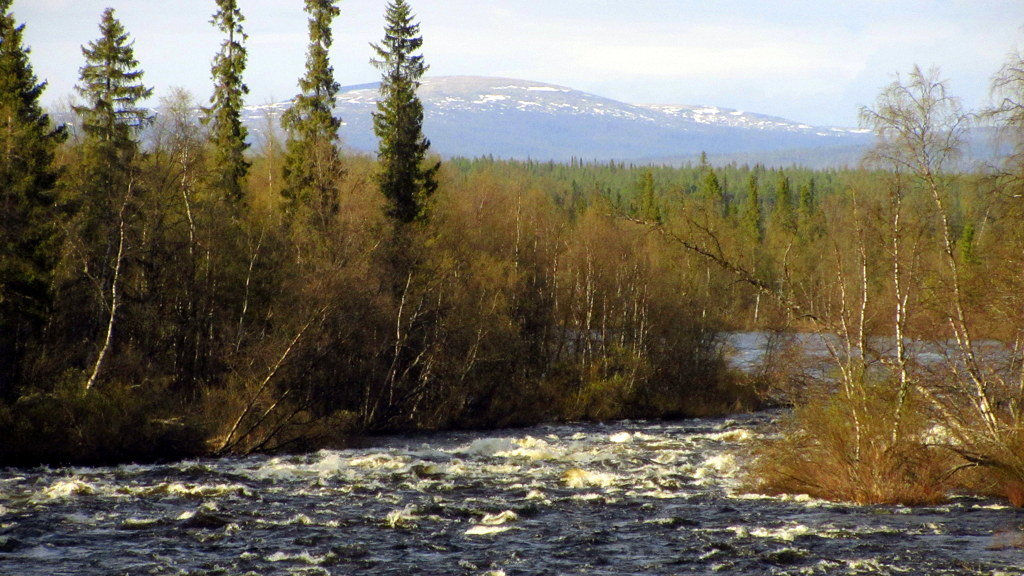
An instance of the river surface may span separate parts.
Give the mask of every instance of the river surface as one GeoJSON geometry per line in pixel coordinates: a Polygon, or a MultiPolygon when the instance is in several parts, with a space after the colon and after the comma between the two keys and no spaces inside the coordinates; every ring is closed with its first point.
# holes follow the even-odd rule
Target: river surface
{"type": "Polygon", "coordinates": [[[759,414],[722,419],[547,426],[483,433],[452,433],[382,439],[367,447],[294,456],[190,461],[171,465],[19,470],[0,470],[0,574],[7,576],[107,575],[436,574],[441,575],[812,574],[1024,574],[1024,513],[995,501],[963,497],[941,506],[916,508],[835,504],[802,497],[772,498],[742,493],[739,473],[749,445],[770,430],[776,415],[759,414]]]}

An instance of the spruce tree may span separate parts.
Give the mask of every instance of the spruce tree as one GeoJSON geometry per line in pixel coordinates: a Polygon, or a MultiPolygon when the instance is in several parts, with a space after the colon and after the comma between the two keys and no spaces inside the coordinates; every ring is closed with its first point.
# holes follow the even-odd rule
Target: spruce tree
{"type": "Polygon", "coordinates": [[[213,145],[212,157],[214,185],[231,204],[238,204],[243,198],[243,182],[250,166],[244,155],[245,151],[249,146],[246,142],[247,130],[241,121],[241,111],[248,88],[242,81],[247,59],[247,51],[243,44],[247,37],[242,28],[243,16],[237,5],[237,0],[216,0],[219,9],[213,16],[211,23],[227,36],[213,62],[211,71],[214,82],[214,90],[204,121],[210,125],[210,138],[213,145]]]}
{"type": "Polygon", "coordinates": [[[137,134],[151,119],[151,114],[138,103],[151,96],[153,91],[141,83],[143,72],[137,68],[139,64],[135,58],[133,44],[123,26],[115,17],[113,8],[107,8],[103,13],[100,25],[101,37],[81,48],[87,62],[80,70],[80,84],[75,88],[85,101],[85,105],[73,107],[81,122],[87,141],[106,147],[117,156],[110,160],[126,163],[127,157],[133,156],[138,149],[137,134]]]}
{"type": "Polygon", "coordinates": [[[87,392],[96,381],[110,346],[120,303],[126,251],[130,248],[130,224],[138,204],[138,173],[139,133],[153,118],[139,102],[152,95],[152,89],[142,83],[142,73],[134,56],[133,43],[110,7],[102,15],[100,26],[101,37],[81,48],[87,62],[80,70],[80,82],[76,89],[85,101],[85,105],[73,107],[79,118],[85,137],[76,180],[69,187],[77,194],[71,242],[74,246],[69,252],[82,260],[79,264],[86,277],[71,278],[72,285],[65,292],[68,297],[79,293],[79,306],[88,301],[85,309],[70,312],[84,314],[70,329],[86,333],[97,330],[104,335],[85,388],[87,392]]]}
{"type": "Polygon", "coordinates": [[[777,225],[786,230],[791,232],[795,231],[796,226],[794,220],[792,194],[790,181],[784,172],[779,171],[775,189],[775,200],[773,209],[772,218],[777,225]]]}
{"type": "Polygon", "coordinates": [[[56,259],[58,232],[54,190],[58,174],[53,165],[54,151],[66,137],[64,126],[54,128],[38,102],[46,84],[37,81],[29,60],[30,49],[22,45],[24,25],[17,25],[10,11],[12,0],[0,0],[0,215],[0,355],[0,399],[9,396],[18,384],[22,360],[27,348],[40,331],[49,307],[51,278],[56,259]]]}
{"type": "Polygon", "coordinates": [[[748,181],[747,193],[742,216],[742,226],[749,239],[759,244],[763,237],[762,222],[762,215],[758,182],[758,178],[756,172],[751,172],[748,181]]]}
{"type": "Polygon", "coordinates": [[[718,213],[724,215],[727,211],[727,207],[725,203],[725,196],[723,187],[713,167],[709,165],[704,165],[699,178],[697,194],[699,198],[705,202],[718,213]]]}
{"type": "Polygon", "coordinates": [[[802,239],[807,240],[814,236],[816,205],[816,197],[815,182],[813,178],[806,183],[800,186],[799,191],[797,228],[802,239]]]}
{"type": "Polygon", "coordinates": [[[639,219],[648,222],[661,222],[661,212],[657,200],[655,189],[653,174],[651,170],[646,170],[642,175],[639,182],[639,190],[636,215],[639,219]]]}
{"type": "Polygon", "coordinates": [[[83,105],[73,107],[85,136],[82,166],[85,170],[84,181],[79,186],[83,195],[81,208],[91,213],[91,220],[98,224],[108,223],[113,214],[115,199],[126,189],[139,147],[138,134],[152,119],[151,114],[139,102],[151,96],[154,90],[142,84],[143,72],[138,69],[139,62],[135,59],[133,43],[120,21],[116,19],[112,7],[103,12],[100,25],[101,37],[81,48],[87,62],[80,70],[80,82],[75,88],[84,101],[83,105]]]}
{"type": "Polygon", "coordinates": [[[311,219],[322,227],[327,226],[339,210],[337,191],[338,180],[343,174],[337,142],[341,119],[333,115],[339,85],[335,82],[333,69],[329,63],[328,53],[333,41],[330,22],[340,13],[335,0],[306,0],[305,9],[309,17],[308,24],[310,45],[307,54],[305,75],[299,80],[300,94],[295,97],[291,107],[282,117],[282,124],[288,135],[283,169],[285,184],[282,193],[286,200],[285,209],[292,215],[302,206],[312,210],[311,219]]]}
{"type": "Polygon", "coordinates": [[[377,57],[371,61],[382,72],[377,109],[373,116],[375,134],[379,138],[378,158],[380,165],[378,180],[381,192],[389,202],[388,214],[398,222],[407,223],[425,218],[427,201],[437,188],[436,174],[441,163],[426,164],[426,157],[430,143],[424,136],[422,130],[424,112],[422,103],[416,94],[421,78],[428,68],[425,64],[422,55],[416,54],[423,44],[418,23],[414,23],[410,7],[404,0],[393,0],[387,5],[385,35],[381,44],[372,45],[377,57]]]}
{"type": "Polygon", "coordinates": [[[127,194],[134,173],[139,145],[138,134],[153,118],[139,101],[151,96],[153,90],[142,84],[142,73],[134,56],[133,43],[121,23],[115,18],[113,9],[107,7],[102,16],[100,26],[101,37],[81,48],[87,62],[80,70],[80,82],[75,88],[84,101],[83,105],[73,107],[84,133],[82,160],[77,167],[76,181],[72,187],[77,194],[75,202],[78,213],[76,218],[83,245],[99,244],[104,257],[109,256],[114,240],[104,237],[104,230],[109,230],[127,194]]]}

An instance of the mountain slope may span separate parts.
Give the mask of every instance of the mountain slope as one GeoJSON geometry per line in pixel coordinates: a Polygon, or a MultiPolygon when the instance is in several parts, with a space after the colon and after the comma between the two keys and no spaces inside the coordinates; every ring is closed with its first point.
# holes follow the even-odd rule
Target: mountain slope
{"type": "MultiPolygon", "coordinates": [[[[779,118],[714,107],[690,106],[643,106],[624,103],[564,87],[530,81],[485,77],[435,77],[424,79],[419,93],[425,108],[425,132],[432,143],[433,150],[444,156],[472,156],[491,155],[508,158],[564,161],[574,157],[589,160],[649,161],[670,162],[693,158],[702,151],[716,158],[741,157],[755,161],[760,157],[809,158],[807,164],[830,165],[830,149],[847,155],[851,149],[861,149],[871,141],[869,136],[858,130],[810,126],[779,118]]],[[[377,84],[346,87],[338,98],[337,112],[345,123],[341,132],[345,145],[358,150],[375,151],[371,114],[376,106],[377,84]]],[[[245,119],[253,130],[260,131],[268,114],[278,115],[289,103],[247,107],[245,119]]]]}

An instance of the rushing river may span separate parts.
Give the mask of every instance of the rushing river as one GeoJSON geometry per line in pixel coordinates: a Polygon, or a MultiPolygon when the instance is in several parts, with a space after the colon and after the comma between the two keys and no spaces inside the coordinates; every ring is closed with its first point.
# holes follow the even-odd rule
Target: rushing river
{"type": "Polygon", "coordinates": [[[444,434],[384,439],[367,448],[295,456],[193,461],[170,465],[0,471],[0,574],[14,576],[100,575],[439,574],[447,575],[636,574],[1024,574],[1023,513],[994,501],[960,497],[945,505],[921,508],[840,505],[804,498],[771,498],[741,493],[738,475],[745,449],[771,426],[772,415],[759,415],[669,423],[623,422],[605,425],[551,425],[505,432],[444,434]]]}

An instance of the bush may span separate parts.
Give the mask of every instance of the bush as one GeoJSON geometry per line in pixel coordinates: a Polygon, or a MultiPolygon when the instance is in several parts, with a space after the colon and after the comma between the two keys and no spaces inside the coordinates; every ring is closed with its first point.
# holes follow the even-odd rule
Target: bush
{"type": "Polygon", "coordinates": [[[5,440],[0,446],[0,465],[14,466],[44,464],[56,465],[164,461],[197,456],[204,453],[203,433],[197,422],[173,415],[188,412],[177,407],[179,402],[164,390],[111,384],[83,395],[80,387],[66,384],[49,393],[35,392],[23,395],[11,405],[0,408],[0,436],[5,440]]]}
{"type": "Polygon", "coordinates": [[[905,406],[899,439],[893,444],[892,430],[895,401],[895,386],[884,383],[863,386],[863,396],[850,398],[839,392],[807,397],[780,426],[779,435],[760,445],[749,483],[755,491],[770,494],[805,494],[822,499],[869,504],[927,504],[943,500],[950,488],[948,471],[952,469],[953,457],[949,453],[926,445],[928,422],[921,406],[913,402],[905,406]]]}

